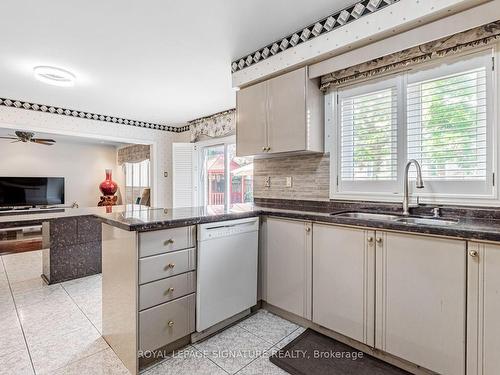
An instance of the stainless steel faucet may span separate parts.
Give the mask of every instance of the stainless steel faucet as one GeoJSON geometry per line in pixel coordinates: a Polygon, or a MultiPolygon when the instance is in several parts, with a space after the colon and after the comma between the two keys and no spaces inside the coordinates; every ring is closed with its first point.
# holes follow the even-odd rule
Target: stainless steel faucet
{"type": "Polygon", "coordinates": [[[421,169],[420,165],[416,159],[410,159],[407,163],[405,169],[404,177],[403,206],[403,215],[409,215],[409,186],[408,188],[409,182],[409,169],[412,163],[415,165],[417,174],[416,179],[416,188],[423,188],[424,186],[421,173],[421,169]]]}

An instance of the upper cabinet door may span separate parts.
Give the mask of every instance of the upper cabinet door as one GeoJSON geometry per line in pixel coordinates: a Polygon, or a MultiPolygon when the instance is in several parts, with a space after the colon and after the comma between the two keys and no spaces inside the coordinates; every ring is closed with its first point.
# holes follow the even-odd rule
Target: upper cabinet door
{"type": "Polygon", "coordinates": [[[467,375],[481,375],[498,374],[500,370],[500,358],[499,354],[500,342],[500,323],[499,319],[500,313],[500,245],[468,242],[468,306],[467,327],[468,331],[467,338],[467,375]]]}
{"type": "Polygon", "coordinates": [[[267,146],[267,118],[268,114],[267,107],[267,82],[263,82],[243,89],[237,92],[237,123],[236,152],[238,156],[247,156],[256,155],[264,153],[267,146]]]}
{"type": "Polygon", "coordinates": [[[458,375],[465,374],[466,280],[466,241],[384,232],[377,232],[376,249],[376,348],[380,349],[440,374],[458,375]]]}
{"type": "Polygon", "coordinates": [[[297,70],[269,80],[268,96],[269,104],[269,121],[268,128],[269,152],[274,153],[298,151],[307,149],[306,96],[306,68],[302,68],[297,70]]]}

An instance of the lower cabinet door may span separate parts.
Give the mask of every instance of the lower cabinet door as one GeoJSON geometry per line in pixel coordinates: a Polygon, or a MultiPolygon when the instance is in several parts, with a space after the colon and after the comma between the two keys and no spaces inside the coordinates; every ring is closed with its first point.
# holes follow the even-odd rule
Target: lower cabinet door
{"type": "Polygon", "coordinates": [[[139,313],[139,350],[144,352],[158,349],[193,332],[195,328],[195,293],[173,301],[145,310],[139,313]]]}
{"type": "Polygon", "coordinates": [[[389,353],[441,374],[459,375],[465,374],[466,304],[466,241],[376,231],[377,232],[376,270],[376,347],[389,353]]]}
{"type": "Polygon", "coordinates": [[[371,346],[374,346],[375,275],[375,231],[346,228],[314,223],[313,228],[313,322],[371,346]]]}
{"type": "Polygon", "coordinates": [[[488,375],[500,373],[500,245],[469,242],[468,247],[468,308],[467,325],[468,329],[467,342],[467,375],[488,375]]]}
{"type": "Polygon", "coordinates": [[[312,248],[311,223],[309,222],[271,218],[265,219],[266,235],[264,250],[264,285],[265,292],[263,298],[270,304],[307,319],[311,319],[311,296],[312,248]]]}

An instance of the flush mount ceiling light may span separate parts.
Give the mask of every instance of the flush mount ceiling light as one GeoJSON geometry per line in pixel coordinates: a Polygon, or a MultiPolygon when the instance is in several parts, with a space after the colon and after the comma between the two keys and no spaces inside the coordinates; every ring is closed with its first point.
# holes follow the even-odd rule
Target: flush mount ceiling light
{"type": "Polygon", "coordinates": [[[53,85],[65,87],[69,87],[74,86],[76,78],[74,74],[66,70],[60,68],[49,66],[37,66],[33,68],[34,75],[36,79],[42,82],[53,85]]]}

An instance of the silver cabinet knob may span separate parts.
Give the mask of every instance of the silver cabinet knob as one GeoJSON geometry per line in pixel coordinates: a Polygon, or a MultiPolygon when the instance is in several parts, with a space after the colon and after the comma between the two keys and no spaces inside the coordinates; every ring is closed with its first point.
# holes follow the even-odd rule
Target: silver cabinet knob
{"type": "Polygon", "coordinates": [[[478,256],[478,251],[474,250],[470,250],[469,253],[470,256],[474,258],[478,256]]]}
{"type": "Polygon", "coordinates": [[[381,237],[378,237],[376,240],[377,243],[380,244],[384,241],[383,240],[381,237]]]}
{"type": "Polygon", "coordinates": [[[368,243],[373,243],[374,239],[373,237],[368,237],[367,240],[368,243]]]}
{"type": "Polygon", "coordinates": [[[310,232],[311,230],[311,228],[310,227],[306,227],[305,230],[306,232],[310,232]]]}
{"type": "Polygon", "coordinates": [[[170,321],[167,323],[168,327],[173,327],[174,326],[174,322],[172,321],[170,321]]]}
{"type": "Polygon", "coordinates": [[[173,239],[169,239],[165,241],[164,244],[166,246],[170,244],[173,244],[174,242],[174,240],[173,239]]]}
{"type": "Polygon", "coordinates": [[[262,147],[262,151],[266,152],[264,151],[266,151],[266,147],[262,147]]]}
{"type": "Polygon", "coordinates": [[[268,153],[271,149],[271,147],[267,147],[267,148],[268,153]]]}
{"type": "Polygon", "coordinates": [[[169,263],[166,267],[165,265],[165,270],[172,269],[176,266],[175,265],[174,263],[169,263]]]}
{"type": "Polygon", "coordinates": [[[165,291],[165,295],[172,293],[173,293],[174,289],[175,288],[171,287],[169,288],[165,291]]]}

